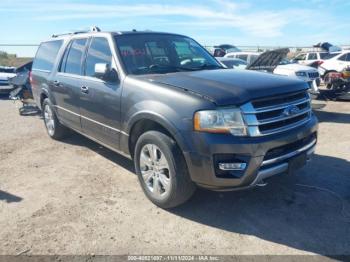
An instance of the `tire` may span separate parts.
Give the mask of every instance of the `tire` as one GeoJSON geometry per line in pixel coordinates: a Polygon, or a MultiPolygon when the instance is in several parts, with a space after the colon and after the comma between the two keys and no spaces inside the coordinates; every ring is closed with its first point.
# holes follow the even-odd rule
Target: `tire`
{"type": "Polygon", "coordinates": [[[135,146],[134,157],[135,169],[139,179],[139,181],[144,192],[148,199],[156,205],[164,209],[172,208],[180,205],[187,201],[192,196],[197,186],[191,181],[186,163],[182,153],[175,141],[163,133],[156,131],[148,131],[140,136],[135,146]]]}
{"type": "Polygon", "coordinates": [[[71,134],[70,130],[66,127],[61,124],[58,119],[53,108],[51,101],[47,98],[43,101],[42,108],[42,114],[45,126],[48,134],[52,139],[59,140],[71,134]]]}

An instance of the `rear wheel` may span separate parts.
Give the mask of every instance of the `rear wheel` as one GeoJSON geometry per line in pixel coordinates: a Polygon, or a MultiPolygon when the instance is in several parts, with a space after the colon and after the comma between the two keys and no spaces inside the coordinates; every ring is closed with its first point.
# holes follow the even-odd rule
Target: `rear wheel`
{"type": "Polygon", "coordinates": [[[134,158],[136,171],[142,188],[147,197],[155,204],[162,208],[171,208],[179,205],[187,201],[193,194],[196,187],[190,178],[185,160],[180,150],[175,141],[168,136],[158,131],[149,131],[141,135],[136,144],[134,158]]]}
{"type": "Polygon", "coordinates": [[[49,99],[47,97],[43,102],[42,107],[43,111],[43,117],[46,129],[49,136],[54,139],[58,140],[63,138],[70,134],[70,130],[61,124],[58,119],[53,109],[53,107],[49,99]]]}

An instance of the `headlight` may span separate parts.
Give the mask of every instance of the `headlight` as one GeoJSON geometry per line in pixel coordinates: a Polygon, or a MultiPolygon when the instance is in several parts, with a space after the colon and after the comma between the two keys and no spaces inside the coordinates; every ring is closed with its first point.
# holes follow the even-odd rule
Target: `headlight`
{"type": "Polygon", "coordinates": [[[306,72],[301,71],[299,72],[294,73],[297,75],[295,76],[306,77],[306,72]]]}
{"type": "Polygon", "coordinates": [[[232,108],[230,109],[213,110],[203,111],[199,111],[195,113],[194,120],[194,130],[197,131],[213,133],[230,133],[239,136],[243,136],[247,135],[247,129],[244,123],[240,109],[236,108],[232,108]]]}

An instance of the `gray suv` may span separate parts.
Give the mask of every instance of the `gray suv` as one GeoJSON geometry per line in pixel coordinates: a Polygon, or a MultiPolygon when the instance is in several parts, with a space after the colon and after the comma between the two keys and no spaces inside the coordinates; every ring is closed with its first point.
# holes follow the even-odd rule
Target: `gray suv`
{"type": "Polygon", "coordinates": [[[191,38],[176,34],[132,31],[128,32],[102,32],[95,30],[91,32],[83,32],[54,36],[48,41],[41,43],[35,58],[30,78],[35,99],[42,112],[48,135],[54,139],[64,138],[73,130],[133,160],[142,189],[151,201],[162,208],[170,208],[182,204],[192,196],[197,186],[215,190],[230,190],[250,188],[263,183],[268,178],[274,175],[290,172],[304,165],[315,148],[317,136],[317,121],[311,109],[308,86],[305,82],[269,74],[243,70],[224,69],[204,48],[191,38]]]}

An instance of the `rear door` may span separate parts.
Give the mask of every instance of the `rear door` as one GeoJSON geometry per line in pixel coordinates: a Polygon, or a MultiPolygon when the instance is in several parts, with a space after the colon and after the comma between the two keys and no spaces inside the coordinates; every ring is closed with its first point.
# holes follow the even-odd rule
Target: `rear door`
{"type": "Polygon", "coordinates": [[[111,51],[113,44],[112,40],[106,37],[97,36],[90,39],[89,47],[86,53],[84,76],[84,79],[81,87],[80,98],[81,123],[84,134],[94,138],[107,145],[117,149],[119,148],[120,126],[120,121],[121,85],[118,79],[117,67],[111,51]],[[95,76],[95,64],[109,64],[111,74],[114,74],[114,80],[105,80],[95,76]]]}
{"type": "Polygon", "coordinates": [[[80,89],[82,81],[83,67],[83,60],[88,40],[87,38],[83,38],[79,39],[74,39],[68,44],[59,66],[57,74],[52,78],[51,85],[51,90],[55,98],[55,105],[58,117],[67,126],[79,131],[81,130],[79,100],[81,91],[80,89]]]}

